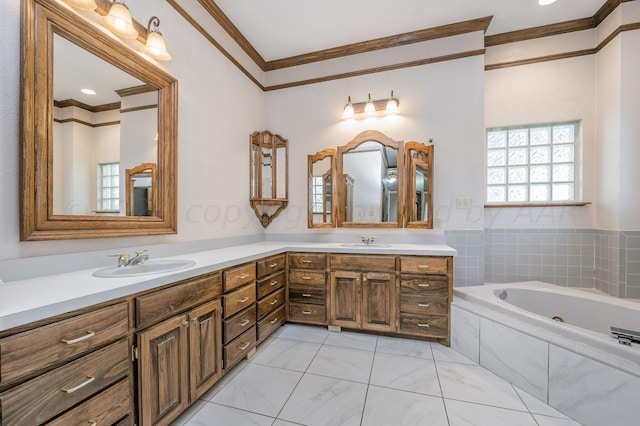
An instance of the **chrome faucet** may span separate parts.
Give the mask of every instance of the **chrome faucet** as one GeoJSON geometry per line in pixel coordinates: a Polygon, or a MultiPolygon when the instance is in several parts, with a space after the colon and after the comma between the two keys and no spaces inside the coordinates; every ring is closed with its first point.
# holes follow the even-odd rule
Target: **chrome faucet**
{"type": "Polygon", "coordinates": [[[375,236],[361,236],[361,240],[363,244],[368,245],[369,245],[373,244],[375,240],[375,236]]]}
{"type": "Polygon", "coordinates": [[[118,257],[117,266],[122,267],[136,265],[143,263],[149,260],[149,256],[145,254],[148,250],[137,250],[134,257],[130,257],[130,255],[124,252],[111,254],[108,254],[109,257],[118,257]]]}

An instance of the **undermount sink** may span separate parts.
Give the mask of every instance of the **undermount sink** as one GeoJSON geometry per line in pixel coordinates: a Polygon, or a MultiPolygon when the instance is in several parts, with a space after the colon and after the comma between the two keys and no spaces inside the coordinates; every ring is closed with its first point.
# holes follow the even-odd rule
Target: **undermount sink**
{"type": "Polygon", "coordinates": [[[97,270],[92,275],[97,277],[114,278],[139,276],[176,271],[190,267],[196,264],[191,260],[182,259],[153,260],[142,263],[136,265],[119,267],[117,266],[108,267],[97,270]]]}
{"type": "Polygon", "coordinates": [[[348,247],[369,248],[381,248],[392,247],[392,245],[390,244],[383,244],[371,243],[367,244],[363,243],[343,243],[342,246],[344,247],[348,247]]]}

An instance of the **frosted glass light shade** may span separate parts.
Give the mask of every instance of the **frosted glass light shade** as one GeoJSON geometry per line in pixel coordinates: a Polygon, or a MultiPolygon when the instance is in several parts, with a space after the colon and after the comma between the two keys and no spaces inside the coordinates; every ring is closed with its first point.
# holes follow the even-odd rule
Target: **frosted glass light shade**
{"type": "Polygon", "coordinates": [[[103,17],[103,22],[106,27],[117,36],[126,39],[137,39],[138,33],[134,28],[131,15],[126,5],[118,2],[119,3],[113,3],[107,16],[103,17]]]}
{"type": "Polygon", "coordinates": [[[370,93],[366,104],[364,109],[364,113],[366,116],[370,116],[375,115],[376,111],[375,105],[373,101],[371,100],[370,93]]]}
{"type": "Polygon", "coordinates": [[[161,33],[154,31],[149,32],[147,37],[147,41],[145,45],[141,50],[148,55],[156,59],[161,60],[170,60],[171,57],[166,48],[166,45],[161,33]]]}
{"type": "Polygon", "coordinates": [[[82,10],[94,10],[98,7],[97,6],[94,0],[62,0],[66,3],[75,8],[82,10]]]}
{"type": "Polygon", "coordinates": [[[356,117],[355,116],[355,112],[353,104],[352,104],[350,96],[348,98],[348,102],[345,106],[343,112],[342,118],[344,119],[348,119],[356,117]]]}

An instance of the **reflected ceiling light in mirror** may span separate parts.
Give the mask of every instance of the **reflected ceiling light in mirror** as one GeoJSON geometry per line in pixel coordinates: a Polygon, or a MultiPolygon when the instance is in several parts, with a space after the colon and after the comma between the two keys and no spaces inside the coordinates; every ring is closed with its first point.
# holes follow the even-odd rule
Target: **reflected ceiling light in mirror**
{"type": "Polygon", "coordinates": [[[376,100],[372,100],[369,93],[367,101],[352,103],[350,95],[348,98],[348,102],[344,107],[342,117],[344,119],[358,118],[360,116],[370,117],[374,116],[379,112],[383,112],[388,115],[397,114],[399,113],[399,100],[395,97],[392,89],[390,98],[376,100]]]}
{"type": "Polygon", "coordinates": [[[113,33],[118,36],[125,39],[133,39],[137,38],[138,34],[133,25],[132,17],[130,12],[123,0],[114,0],[114,1],[109,11],[108,15],[103,18],[104,25],[113,33]]]}
{"type": "Polygon", "coordinates": [[[83,93],[87,95],[92,95],[90,96],[96,95],[96,92],[93,90],[86,88],[82,88],[84,89],[79,90],[83,93]]]}
{"type": "Polygon", "coordinates": [[[160,21],[158,17],[154,16],[150,18],[147,29],[147,40],[145,46],[141,50],[148,55],[159,60],[170,60],[171,57],[166,48],[166,45],[161,32],[159,30],[160,21]],[[153,24],[153,29],[151,28],[153,24]]]}
{"type": "Polygon", "coordinates": [[[73,7],[82,10],[95,10],[97,7],[95,0],[63,0],[64,2],[73,7]]]}
{"type": "Polygon", "coordinates": [[[538,4],[542,6],[544,6],[552,4],[556,2],[556,0],[538,0],[538,4]]]}

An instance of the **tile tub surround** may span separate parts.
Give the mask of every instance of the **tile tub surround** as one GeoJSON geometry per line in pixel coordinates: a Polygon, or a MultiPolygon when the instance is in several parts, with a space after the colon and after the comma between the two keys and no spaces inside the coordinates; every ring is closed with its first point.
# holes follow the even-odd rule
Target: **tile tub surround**
{"type": "Polygon", "coordinates": [[[335,333],[322,327],[287,324],[260,346],[255,356],[237,366],[172,425],[177,426],[203,426],[220,424],[285,426],[290,425],[407,425],[462,425],[466,424],[496,426],[531,425],[580,426],[569,418],[451,349],[435,343],[349,332],[335,333]],[[367,371],[366,376],[350,371],[356,365],[358,371],[367,371]],[[269,386],[274,377],[282,378],[280,383],[269,386]],[[252,403],[261,394],[268,401],[252,403]]]}
{"type": "MultiPolygon", "coordinates": [[[[480,365],[551,406],[585,425],[621,425],[640,424],[640,406],[634,401],[640,393],[640,377],[576,352],[580,351],[602,357],[607,355],[585,347],[513,317],[469,301],[456,298],[452,306],[452,348],[471,359],[478,360],[480,365]]],[[[615,364],[612,356],[607,360],[615,364]]]]}

